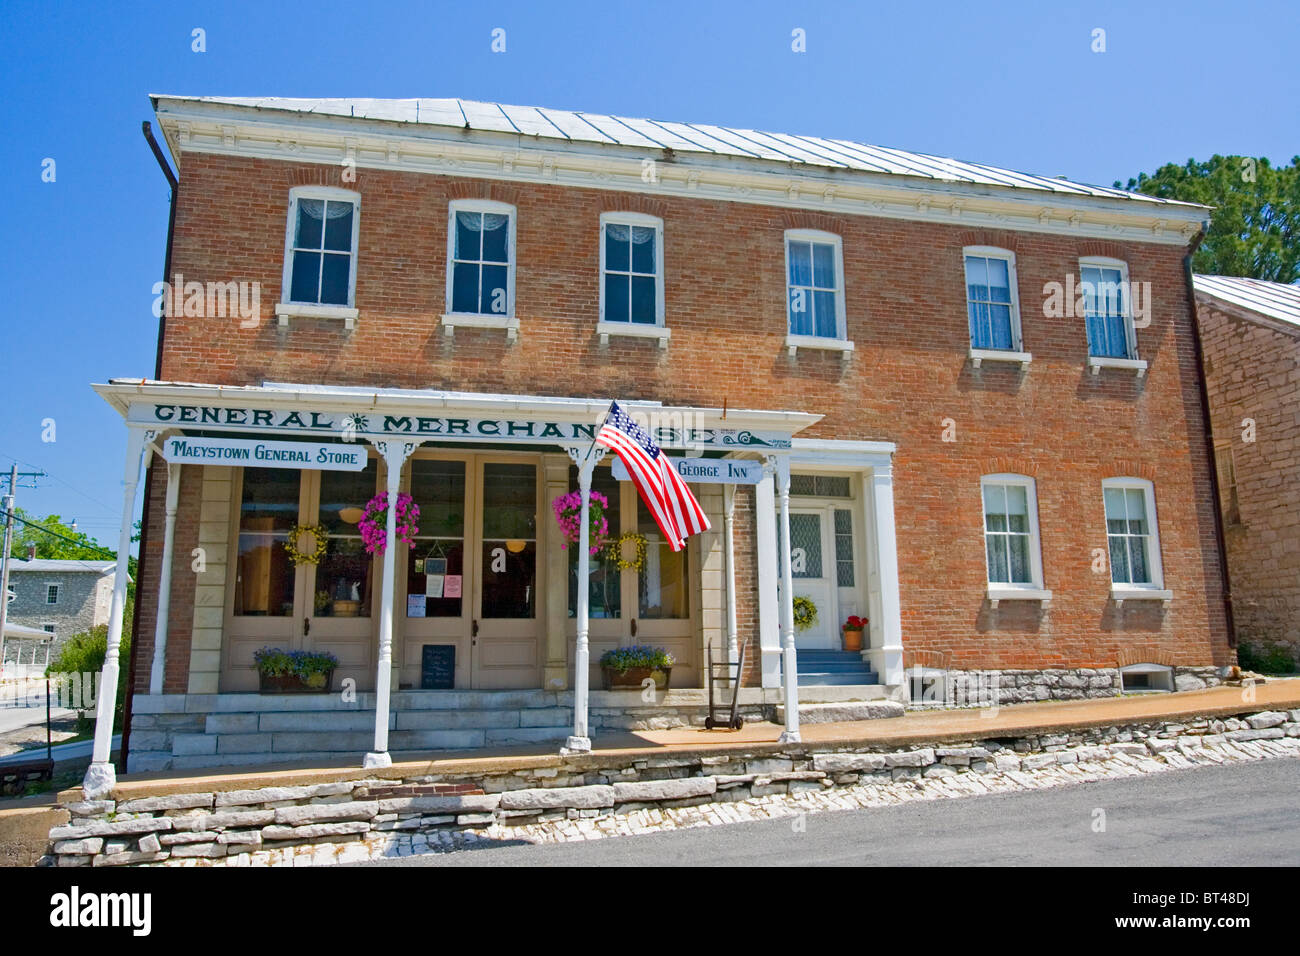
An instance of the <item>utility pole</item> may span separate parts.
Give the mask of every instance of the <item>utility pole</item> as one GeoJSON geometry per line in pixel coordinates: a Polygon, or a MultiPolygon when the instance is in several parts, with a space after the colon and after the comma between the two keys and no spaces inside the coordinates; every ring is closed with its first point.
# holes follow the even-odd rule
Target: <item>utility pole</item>
{"type": "Polygon", "coordinates": [[[32,480],[32,484],[25,486],[35,488],[35,479],[46,475],[43,471],[18,473],[16,462],[11,469],[8,492],[2,499],[5,522],[3,537],[3,551],[0,557],[0,594],[4,594],[0,605],[0,648],[3,648],[5,627],[7,622],[9,595],[8,597],[10,555],[14,518],[15,491],[20,478],[32,480]]]}

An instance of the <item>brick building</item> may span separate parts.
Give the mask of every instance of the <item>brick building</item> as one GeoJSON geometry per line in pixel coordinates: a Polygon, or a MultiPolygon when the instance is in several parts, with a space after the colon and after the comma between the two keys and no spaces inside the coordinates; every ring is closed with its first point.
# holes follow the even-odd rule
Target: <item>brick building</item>
{"type": "Polygon", "coordinates": [[[646,537],[645,568],[621,571],[602,558],[591,575],[591,681],[602,650],[637,642],[675,653],[674,687],[701,687],[706,656],[746,653],[748,701],[909,695],[905,667],[990,676],[1015,700],[1117,693],[1121,666],[1194,686],[1230,662],[1186,257],[1208,211],[1198,206],[844,141],[450,100],[261,100],[155,97],[155,110],[180,172],[159,375],[95,386],[128,422],[127,488],[152,442],[172,460],[150,464],[131,767],[231,763],[332,749],[370,750],[409,749],[535,739],[637,723],[636,697],[574,694],[577,627],[572,549],[562,549],[549,503],[579,481],[568,452],[581,453],[613,397],[644,418],[669,453],[759,463],[757,483],[694,485],[714,527],[676,554],[657,538],[632,489],[601,462],[592,482],[610,498],[613,530],[646,537]],[[267,645],[331,650],[361,695],[357,713],[313,721],[255,697],[254,650],[267,645]],[[396,546],[392,572],[364,555],[354,520],[370,496],[386,487],[410,492],[423,511],[416,543],[396,546]],[[363,449],[361,471],[240,465],[262,443],[291,441],[322,450],[363,449]],[[293,525],[324,524],[328,550],[318,564],[292,565],[282,545],[293,525]],[[486,709],[537,705],[475,724],[429,717],[439,698],[486,709]],[[864,650],[845,666],[838,629],[851,613],[869,618],[864,650]],[[811,600],[817,622],[796,628],[791,598],[811,600]],[[461,696],[430,696],[439,681],[461,696]]]}
{"type": "Polygon", "coordinates": [[[1260,654],[1279,648],[1295,662],[1300,662],[1300,327],[1300,286],[1233,277],[1196,275],[1195,286],[1216,454],[1235,627],[1241,644],[1260,654]]]}

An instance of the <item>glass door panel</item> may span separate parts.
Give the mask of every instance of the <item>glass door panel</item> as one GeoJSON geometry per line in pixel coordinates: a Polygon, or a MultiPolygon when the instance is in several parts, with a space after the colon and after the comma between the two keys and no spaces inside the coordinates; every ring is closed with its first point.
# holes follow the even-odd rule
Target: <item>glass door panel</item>
{"type": "Polygon", "coordinates": [[[531,464],[486,463],[483,467],[482,492],[482,533],[480,558],[481,582],[481,610],[483,618],[530,619],[535,617],[537,555],[536,526],[537,502],[537,468],[531,464]]]}
{"type": "Polygon", "coordinates": [[[317,519],[329,535],[326,552],[315,568],[314,615],[326,617],[371,617],[374,559],[364,548],[358,525],[364,505],[374,496],[377,480],[377,459],[371,459],[366,468],[358,472],[342,471],[320,471],[320,500],[317,519]]]}
{"type": "Polygon", "coordinates": [[[234,615],[241,616],[293,617],[294,612],[295,569],[284,547],[288,530],[297,523],[300,491],[300,473],[289,469],[245,468],[240,508],[234,595],[234,615]]]}
{"type": "Polygon", "coordinates": [[[647,539],[647,550],[644,568],[639,572],[637,585],[639,617],[650,620],[690,618],[686,550],[674,551],[666,541],[647,507],[637,495],[638,530],[647,539]]]}
{"type": "Polygon", "coordinates": [[[406,616],[410,618],[462,617],[464,610],[465,462],[416,459],[411,466],[410,492],[421,513],[417,523],[420,531],[407,554],[407,597],[406,616]]]}
{"type": "MultiPolygon", "coordinates": [[[[606,548],[601,548],[589,561],[589,620],[619,619],[622,615],[622,573],[606,548]]],[[[621,488],[608,467],[597,467],[593,475],[592,491],[600,493],[607,499],[606,517],[611,541],[617,539],[621,532],[621,488]]],[[[568,544],[565,549],[568,559],[568,618],[576,618],[579,552],[576,544],[568,544]]],[[[571,466],[569,486],[571,491],[578,491],[577,468],[571,466]]]]}

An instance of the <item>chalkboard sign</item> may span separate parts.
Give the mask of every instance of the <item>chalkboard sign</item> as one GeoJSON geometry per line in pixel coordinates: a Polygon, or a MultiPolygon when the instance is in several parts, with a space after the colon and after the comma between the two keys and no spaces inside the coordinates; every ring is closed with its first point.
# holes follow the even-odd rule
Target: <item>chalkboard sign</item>
{"type": "Polygon", "coordinates": [[[422,649],[421,689],[453,689],[455,669],[455,645],[424,645],[422,649]]]}

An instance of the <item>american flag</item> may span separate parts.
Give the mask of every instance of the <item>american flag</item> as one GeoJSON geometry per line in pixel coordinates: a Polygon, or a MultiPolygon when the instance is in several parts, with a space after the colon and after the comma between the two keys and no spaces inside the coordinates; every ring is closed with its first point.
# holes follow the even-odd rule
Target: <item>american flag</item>
{"type": "Polygon", "coordinates": [[[614,451],[623,462],[642,499],[654,517],[665,539],[674,551],[680,550],[688,536],[710,529],[710,524],[696,498],[649,434],[619,407],[616,402],[612,402],[609,412],[595,439],[597,443],[614,451]]]}

